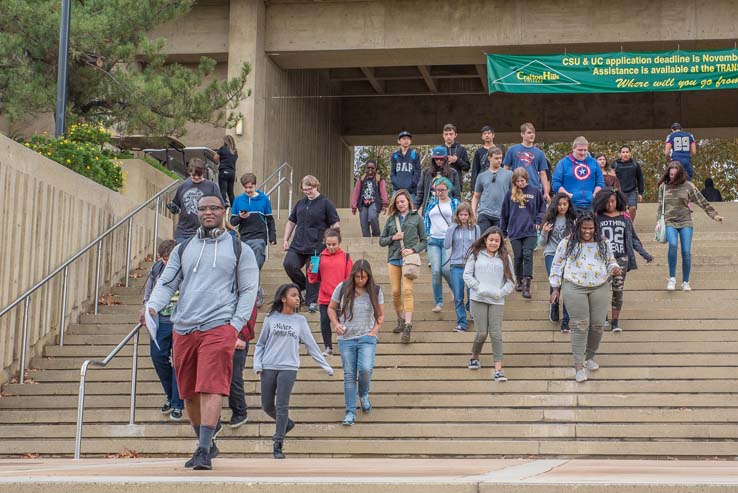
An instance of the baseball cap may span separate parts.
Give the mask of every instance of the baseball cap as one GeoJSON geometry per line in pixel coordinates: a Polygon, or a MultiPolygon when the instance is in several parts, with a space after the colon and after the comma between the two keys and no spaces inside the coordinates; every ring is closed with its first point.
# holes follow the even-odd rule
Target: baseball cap
{"type": "Polygon", "coordinates": [[[677,122],[676,122],[671,125],[671,130],[681,130],[682,128],[681,124],[677,122]]]}
{"type": "Polygon", "coordinates": [[[412,134],[408,131],[404,130],[400,132],[398,136],[398,141],[400,138],[407,137],[412,138],[412,134]]]}
{"type": "Polygon", "coordinates": [[[433,158],[431,159],[446,159],[447,157],[447,151],[445,147],[443,146],[438,146],[433,148],[431,157],[433,158]]]}

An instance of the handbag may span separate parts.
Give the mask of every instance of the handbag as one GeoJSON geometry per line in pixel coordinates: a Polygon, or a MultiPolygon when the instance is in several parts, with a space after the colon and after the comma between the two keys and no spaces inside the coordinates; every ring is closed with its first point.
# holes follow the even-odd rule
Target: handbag
{"type": "Polygon", "coordinates": [[[667,242],[666,235],[665,212],[665,196],[666,190],[665,185],[662,185],[660,192],[661,197],[660,208],[660,212],[658,220],[655,229],[655,239],[658,243],[662,243],[662,244],[667,242]]]}
{"type": "MultiPolygon", "coordinates": [[[[403,257],[402,272],[403,276],[410,280],[414,280],[419,277],[421,261],[419,253],[414,253],[403,257]]],[[[401,228],[399,218],[395,215],[395,221],[397,232],[401,232],[401,228]]],[[[401,247],[404,251],[405,247],[404,240],[400,239],[401,247]]]]}

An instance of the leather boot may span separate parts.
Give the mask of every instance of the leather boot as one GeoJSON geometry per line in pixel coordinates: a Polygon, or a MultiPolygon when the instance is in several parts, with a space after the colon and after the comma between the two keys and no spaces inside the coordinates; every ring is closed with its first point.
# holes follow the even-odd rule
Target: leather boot
{"type": "Polygon", "coordinates": [[[275,439],[273,447],[273,455],[275,459],[285,459],[285,456],[282,449],[283,447],[283,441],[276,441],[275,439]]]}
{"type": "Polygon", "coordinates": [[[531,288],[531,278],[529,277],[523,277],[522,280],[522,296],[527,299],[531,298],[530,286],[531,288]]]}
{"type": "Polygon", "coordinates": [[[412,328],[412,324],[405,324],[403,328],[401,340],[401,343],[405,344],[409,344],[410,343],[410,339],[412,328]]]}
{"type": "Polygon", "coordinates": [[[403,329],[405,325],[405,320],[403,319],[398,318],[396,326],[394,327],[392,332],[395,333],[399,333],[403,332],[403,329]]]}

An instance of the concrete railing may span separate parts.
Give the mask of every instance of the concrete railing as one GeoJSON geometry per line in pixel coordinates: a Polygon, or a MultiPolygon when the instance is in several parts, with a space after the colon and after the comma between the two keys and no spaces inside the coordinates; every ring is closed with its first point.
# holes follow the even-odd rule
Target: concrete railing
{"type": "MultiPolygon", "coordinates": [[[[0,308],[6,306],[137,206],[141,201],[110,190],[0,135],[0,192],[2,204],[0,231],[0,308]]],[[[46,343],[53,342],[59,333],[63,276],[59,275],[34,293],[28,303],[27,359],[40,353],[46,343]]],[[[67,323],[94,306],[94,279],[98,257],[96,248],[68,268],[67,297],[64,310],[67,323]]],[[[0,382],[6,381],[18,368],[22,345],[25,306],[24,302],[0,319],[0,382]]],[[[100,257],[100,292],[105,293],[125,276],[128,241],[128,228],[120,228],[105,241],[100,257]]],[[[136,215],[131,228],[131,264],[136,264],[152,253],[154,222],[155,216],[153,212],[136,215]]],[[[159,216],[159,227],[163,237],[171,237],[172,225],[170,218],[159,216]]],[[[171,179],[162,175],[164,182],[170,183],[171,179]]]]}

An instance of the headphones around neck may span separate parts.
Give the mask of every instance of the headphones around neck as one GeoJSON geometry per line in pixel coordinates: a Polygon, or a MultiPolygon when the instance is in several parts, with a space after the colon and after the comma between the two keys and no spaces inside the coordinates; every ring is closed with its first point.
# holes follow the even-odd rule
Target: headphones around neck
{"type": "Polygon", "coordinates": [[[216,239],[224,233],[224,229],[220,228],[213,228],[209,230],[205,230],[202,226],[197,229],[197,237],[200,239],[205,239],[207,238],[212,239],[216,239]]]}

